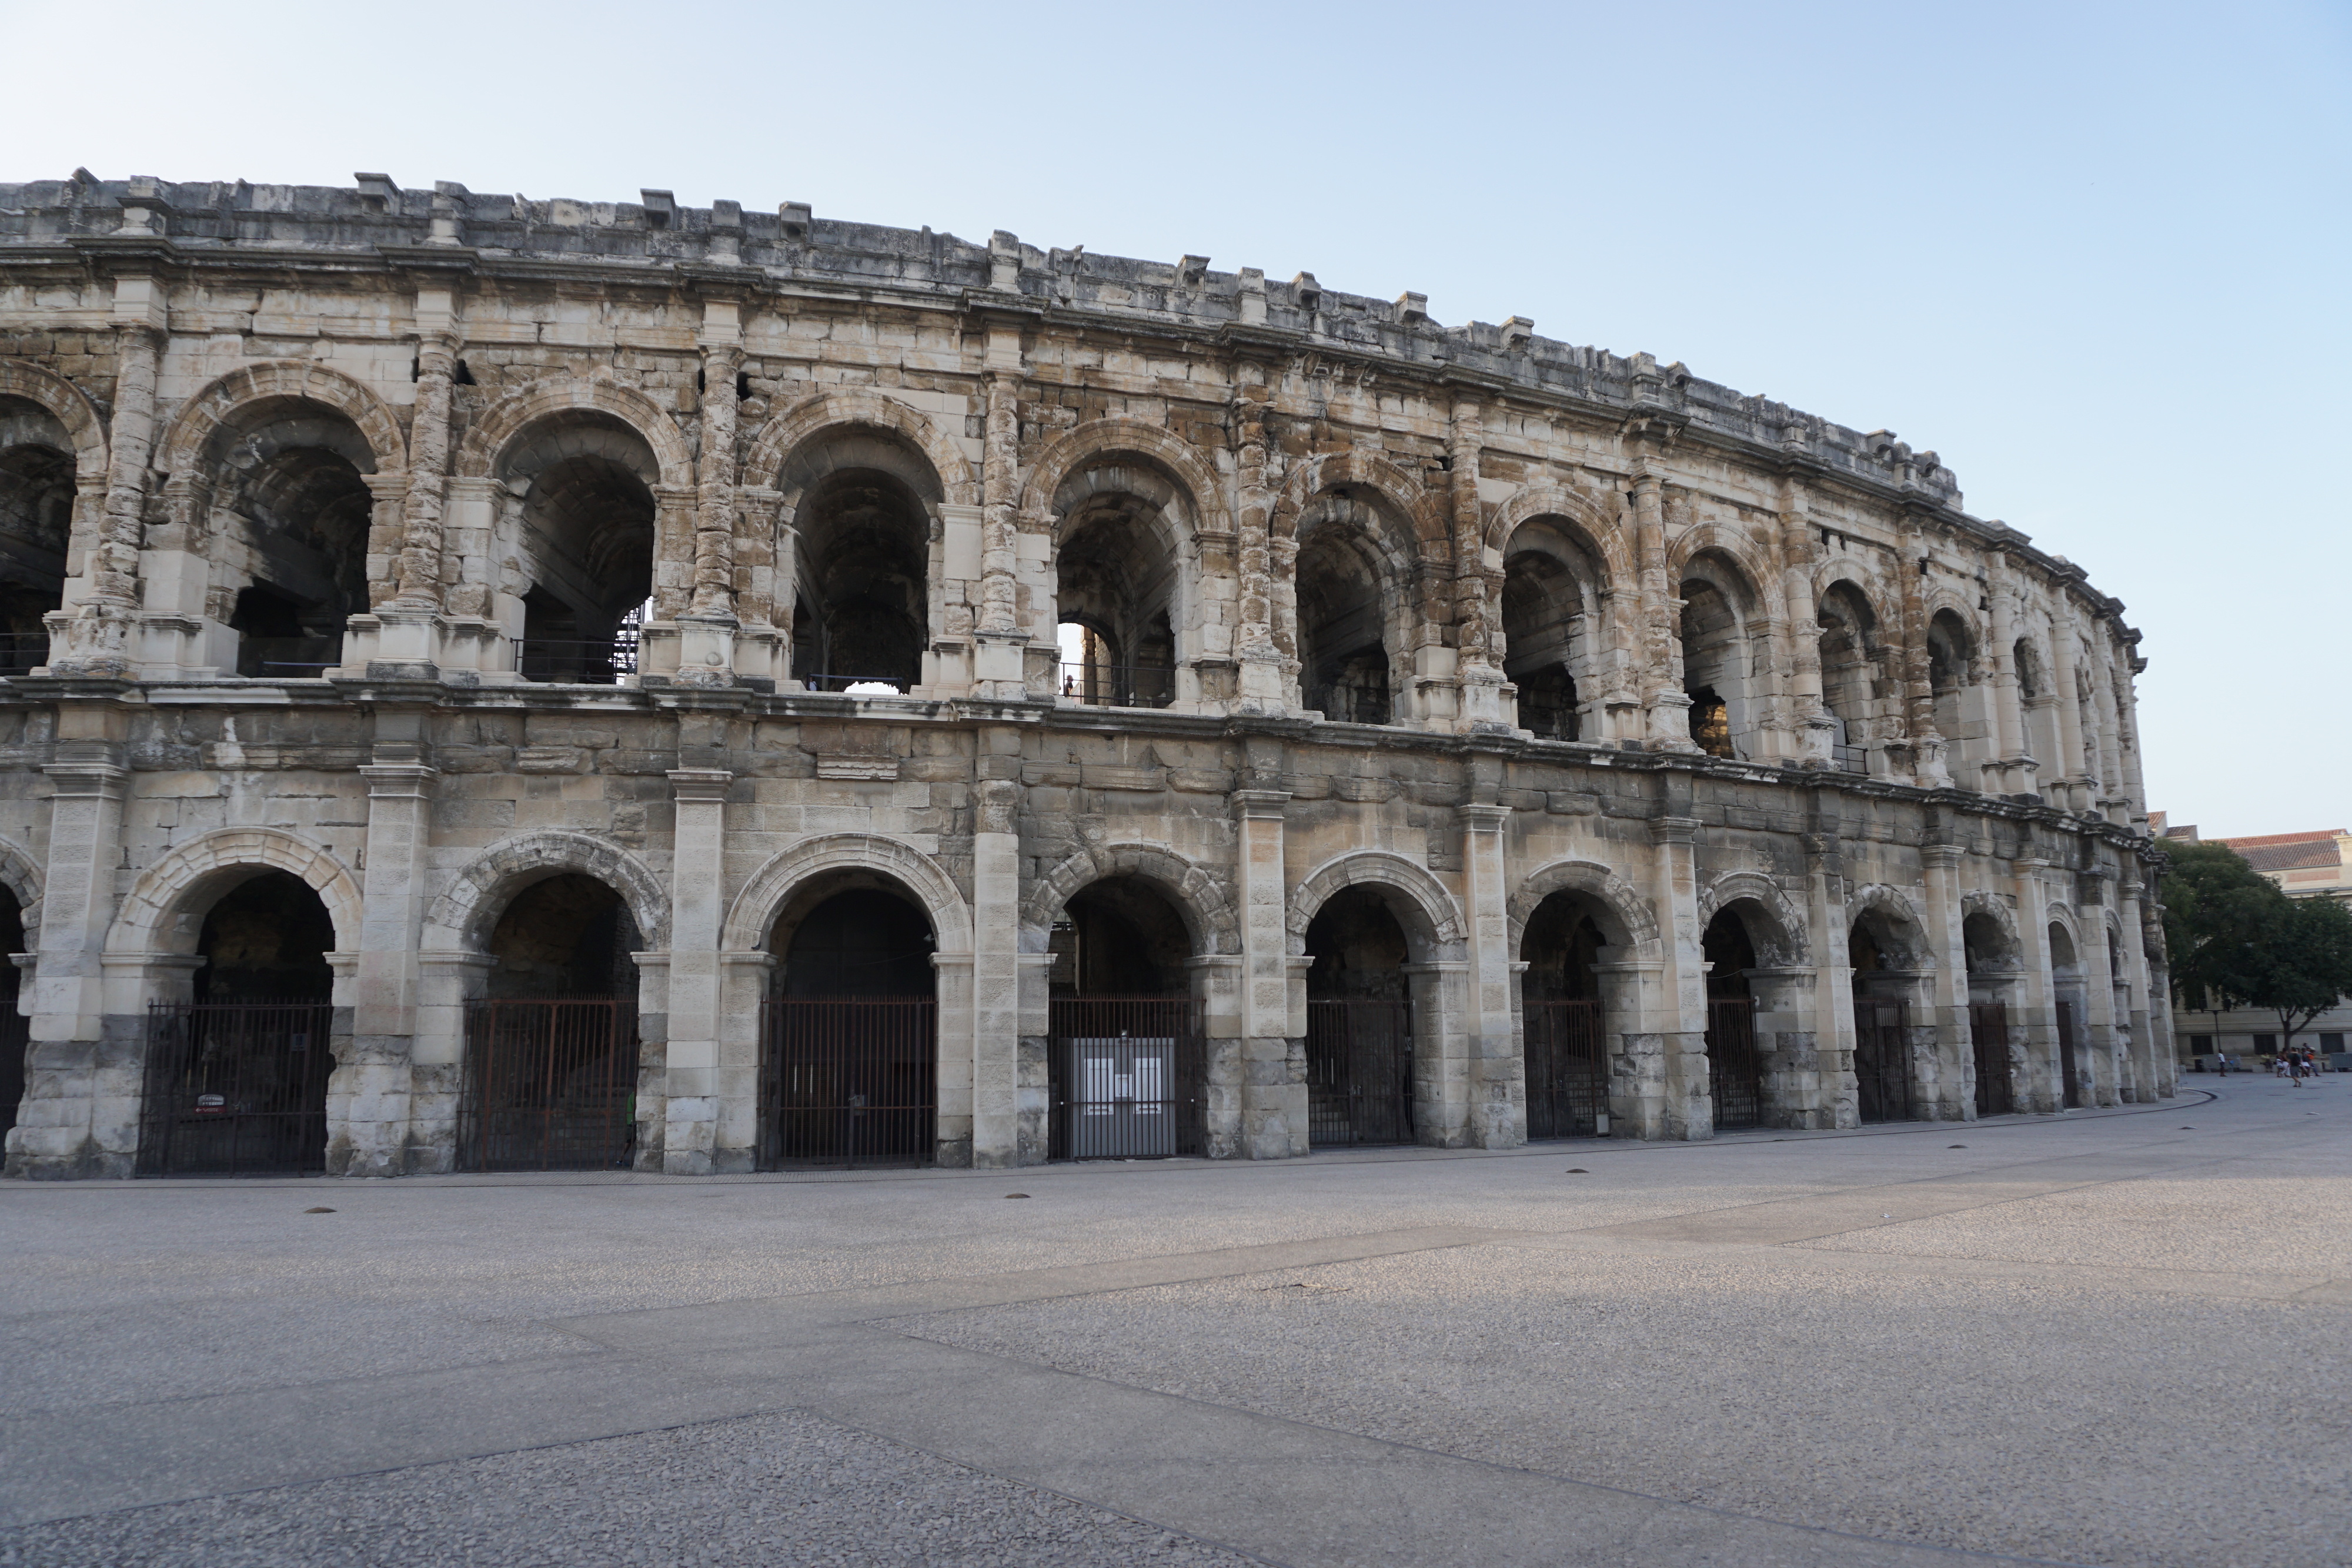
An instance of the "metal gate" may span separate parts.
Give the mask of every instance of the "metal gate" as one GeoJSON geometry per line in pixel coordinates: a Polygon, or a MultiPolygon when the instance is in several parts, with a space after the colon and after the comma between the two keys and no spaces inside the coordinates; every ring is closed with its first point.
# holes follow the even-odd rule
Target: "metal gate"
{"type": "Polygon", "coordinates": [[[326,1091],[334,1064],[330,1048],[332,1007],[324,1001],[286,1000],[212,1004],[154,1002],[149,1006],[141,1132],[134,1169],[145,1176],[323,1173],[326,1161],[326,1091]]]}
{"type": "Polygon", "coordinates": [[[2062,1080],[2062,1107],[2065,1109],[2083,1108],[2084,1102],[2078,1076],[2080,1051],[2074,1004],[2061,999],[2055,1004],[2056,1024],[2062,1080]]]}
{"type": "Polygon", "coordinates": [[[1969,1014],[1976,1077],[1975,1104],[1979,1117],[2009,1114],[2014,1110],[2006,1004],[1998,1001],[1970,1004],[1969,1014]]]}
{"type": "Polygon", "coordinates": [[[1527,1002],[1523,1004],[1527,1104],[1527,1135],[1530,1140],[1599,1135],[1607,1112],[1607,1082],[1602,1006],[1597,999],[1527,1002]]]}
{"type": "Polygon", "coordinates": [[[1859,1120],[1864,1123],[1911,1120],[1907,1003],[1902,1002],[1855,998],[1856,1043],[1853,1068],[1857,1084],[1859,1120]]]}
{"type": "Polygon", "coordinates": [[[1753,1000],[1749,998],[1709,998],[1705,1042],[1709,1064],[1715,1129],[1719,1131],[1756,1128],[1762,1124],[1759,1066],[1755,1045],[1753,1000]]]}
{"type": "Polygon", "coordinates": [[[1407,1144],[1415,1140],[1412,1115],[1412,1056],[1409,1005],[1402,1001],[1309,1000],[1307,1007],[1307,1062],[1309,1099],[1309,1142],[1312,1146],[1407,1144]]]}
{"type": "Polygon", "coordinates": [[[1203,1147],[1204,1044],[1198,1028],[1196,1005],[1188,998],[1060,998],[1050,1002],[1049,1153],[1052,1158],[1150,1158],[1201,1155],[1203,1147]]]}
{"type": "Polygon", "coordinates": [[[772,996],[763,1003],[761,1154],[761,1168],[809,1164],[920,1164],[936,1158],[938,1059],[937,1003],[933,998],[790,998],[772,996]]]}
{"type": "Polygon", "coordinates": [[[25,1089],[29,1019],[17,1012],[16,997],[0,997],[0,1136],[15,1126],[25,1089]]]}
{"type": "Polygon", "coordinates": [[[634,1158],[639,1053],[636,1003],[610,998],[478,1001],[467,1010],[467,1070],[458,1123],[457,1168],[476,1172],[613,1169],[628,1167],[634,1158]]]}

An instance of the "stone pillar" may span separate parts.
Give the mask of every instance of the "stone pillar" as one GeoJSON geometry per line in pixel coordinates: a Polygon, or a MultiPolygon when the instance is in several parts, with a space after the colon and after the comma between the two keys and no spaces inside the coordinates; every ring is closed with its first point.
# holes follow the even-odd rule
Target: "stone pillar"
{"type": "Polygon", "coordinates": [[[1925,541],[1917,516],[1906,513],[1902,523],[1898,573],[1902,622],[1902,665],[1904,728],[1909,743],[1911,781],[1926,788],[1948,788],[1953,783],[1947,765],[1948,741],[1936,728],[1928,647],[1928,614],[1925,599],[1925,541]]]}
{"type": "Polygon", "coordinates": [[[1295,648],[1286,646],[1276,632],[1276,591],[1271,535],[1276,487],[1270,457],[1267,422],[1273,397],[1264,364],[1244,358],[1234,363],[1235,391],[1232,410],[1236,445],[1235,565],[1239,593],[1235,607],[1235,655],[1238,663],[1236,709],[1246,714],[1279,714],[1287,711],[1291,699],[1291,678],[1296,667],[1295,648]]]}
{"type": "Polygon", "coordinates": [[[1705,1034],[1707,1013],[1701,925],[1697,915],[1696,856],[1696,820],[1689,814],[1689,779],[1672,774],[1662,779],[1667,792],[1648,826],[1654,848],[1652,898],[1659,917],[1664,967],[1661,977],[1657,1036],[1663,1060],[1664,1097],[1662,1135],[1670,1139],[1705,1139],[1714,1136],[1714,1111],[1705,1034]]]}
{"type": "Polygon", "coordinates": [[[1003,1168],[1018,1164],[1021,1008],[1020,921],[1020,736],[1010,728],[982,729],[982,771],[975,785],[972,887],[974,934],[971,988],[971,1162],[975,1167],[1003,1168]]]}
{"type": "Polygon", "coordinates": [[[2063,808],[2078,811],[2087,809],[2094,794],[2089,757],[2085,747],[2076,653],[2077,636],[2065,613],[2073,606],[2062,594],[2052,625],[2052,663],[2063,757],[2055,782],[2063,808]]]}
{"type": "Polygon", "coordinates": [[[457,1115],[463,1090],[467,1004],[484,996],[496,958],[485,954],[446,949],[426,949],[417,955],[417,1001],[415,1033],[411,1041],[410,1134],[404,1160],[408,1174],[446,1174],[456,1167],[457,1115]]]}
{"type": "Polygon", "coordinates": [[[700,404],[701,421],[691,579],[687,609],[679,621],[680,651],[676,679],[682,685],[717,686],[731,685],[734,676],[734,637],[739,626],[735,591],[735,541],[738,526],[738,372],[742,362],[738,307],[732,299],[709,298],[704,302],[700,404]]]}
{"type": "Polygon", "coordinates": [[[1816,788],[1809,831],[1803,835],[1811,944],[1816,956],[1816,1052],[1821,1089],[1820,1107],[1827,1126],[1847,1130],[1859,1125],[1859,1100],[1853,1063],[1856,1032],[1839,815],[1835,791],[1816,788]]]}
{"type": "Polygon", "coordinates": [[[1975,1118],[1974,1061],[1961,899],[1957,871],[1962,850],[1948,841],[1924,842],[1921,849],[1927,932],[1935,963],[1931,980],[1933,1042],[1914,1064],[1917,1098],[1933,1111],[1933,1120],[1967,1120],[1975,1118]]]}
{"type": "Polygon", "coordinates": [[[96,542],[87,559],[88,594],[74,612],[58,611],[45,618],[51,633],[50,672],[59,675],[129,677],[137,661],[131,629],[139,606],[138,575],[149,472],[155,434],[157,380],[169,318],[161,284],[152,277],[123,275],[115,279],[112,316],[116,353],[106,494],[96,542]]]}
{"type": "Polygon", "coordinates": [[[2127,862],[2117,889],[2117,915],[2125,947],[2121,956],[2124,989],[2118,996],[2118,1017],[2128,1032],[2127,1075],[2122,1098],[2128,1103],[2151,1103],[2161,1092],[2158,1042],[2152,1021],[2158,1002],[2151,995],[2145,950],[2139,938],[2143,928],[2140,903],[2145,886],[2134,873],[2137,868],[2127,862]]]}
{"type": "Polygon", "coordinates": [[[451,410],[458,340],[455,331],[444,326],[425,330],[418,343],[416,396],[412,423],[410,479],[405,499],[398,592],[393,606],[404,612],[438,612],[443,603],[444,505],[450,454],[451,410]]]}
{"type": "Polygon", "coordinates": [[[1286,863],[1285,809],[1290,795],[1287,789],[1251,787],[1234,791],[1244,965],[1242,1061],[1239,1088],[1241,1117],[1240,1155],[1256,1160],[1306,1154],[1307,1147],[1307,1111],[1305,1072],[1304,966],[1292,963],[1286,927],[1289,880],[1286,863]]]}
{"type": "Polygon", "coordinates": [[[2095,808],[2110,821],[2125,826],[2130,823],[2133,803],[2124,772],[2119,706],[2117,700],[2111,620],[2103,614],[2097,623],[2101,632],[2092,661],[2092,711],[2095,718],[2101,788],[2095,808]]]}
{"type": "Polygon", "coordinates": [[[1474,1146],[1493,1149],[1517,1147],[1525,1141],[1525,1056],[1513,1002],[1517,988],[1507,906],[1507,826],[1511,809],[1502,805],[1472,803],[1455,808],[1464,830],[1464,859],[1469,949],[1468,994],[1464,1019],[1467,1063],[1467,1138],[1474,1146]]]}
{"type": "Polygon", "coordinates": [[[359,944],[352,961],[353,1012],[349,1052],[333,1077],[329,1096],[329,1174],[351,1176],[394,1176],[407,1170],[415,1080],[412,1048],[417,1032],[421,978],[417,955],[426,895],[435,769],[420,762],[423,715],[379,711],[373,762],[360,768],[369,787],[359,944]]]}
{"type": "Polygon", "coordinates": [[[2087,871],[2077,873],[2075,904],[2078,927],[2078,959],[2082,970],[2087,1024],[2083,1033],[2084,1064],[2092,1082],[2085,1103],[2107,1106],[2118,1103],[2121,1051],[2111,954],[2112,941],[2106,920],[2106,883],[2109,876],[2103,871],[2087,871]]]}
{"type": "Polygon", "coordinates": [[[1760,1088],[1767,1125],[1794,1129],[1825,1129],[1835,1126],[1833,1103],[1822,1065],[1814,1011],[1822,1000],[1814,968],[1799,966],[1765,964],[1747,972],[1754,1006],[1754,1025],[1760,1061],[1760,1088]]]}
{"type": "Polygon", "coordinates": [[[1993,730],[1990,739],[1993,762],[1986,768],[1984,787],[1988,792],[2012,794],[2032,793],[2035,764],[2026,722],[2014,653],[2018,624],[2017,605],[2006,554],[1995,549],[1986,555],[1991,646],[1988,651],[1993,730]]]}
{"type": "Polygon", "coordinates": [[[137,1014],[109,1016],[102,955],[115,908],[115,869],[120,861],[122,799],[129,774],[123,757],[121,716],[71,705],[60,707],[55,758],[44,768],[51,790],[49,831],[39,921],[37,960],[24,1010],[29,1018],[25,1091],[16,1124],[6,1135],[6,1175],[53,1178],[130,1176],[136,1145],[143,1019],[137,1014]]]}
{"type": "Polygon", "coordinates": [[[1026,696],[1026,633],[1018,615],[1019,483],[1018,400],[1024,372],[1018,324],[993,325],[989,333],[984,389],[981,601],[976,608],[975,654],[976,694],[1003,700],[1019,700],[1026,696]]]}
{"type": "Polygon", "coordinates": [[[728,1082],[720,1062],[720,935],[725,908],[725,816],[731,771],[711,768],[671,769],[675,810],[667,1007],[666,1103],[662,1170],[677,1176],[751,1169],[752,1148],[720,1149],[717,1138],[722,1098],[752,1092],[748,1082],[728,1082]]]}
{"type": "Polygon", "coordinates": [[[1199,1012],[1204,1044],[1203,1099],[1204,1155],[1213,1159],[1241,1158],[1244,1119],[1241,1090],[1247,1041],[1244,1008],[1244,960],[1238,953],[1193,956],[1187,963],[1192,995],[1199,1012]]]}
{"type": "Polygon", "coordinates": [[[1640,688],[1646,714],[1647,741],[1652,749],[1691,752],[1697,749],[1689,734],[1689,699],[1676,675],[1677,601],[1667,580],[1661,481],[1645,459],[1636,459],[1631,486],[1639,601],[1640,688]]]}
{"type": "Polygon", "coordinates": [[[2063,1106],[2056,1015],[2058,995],[2048,934],[2047,898],[2041,873],[2050,862],[2037,853],[2026,852],[2014,862],[2021,956],[2023,1005],[2012,1042],[2017,1069],[2017,1109],[2040,1113],[2056,1112],[2063,1106]]]}
{"type": "Polygon", "coordinates": [[[1497,653],[1496,628],[1501,573],[1499,560],[1489,570],[1479,486],[1484,434],[1482,405],[1474,397],[1462,396],[1454,400],[1448,438],[1450,495],[1454,562],[1454,601],[1461,725],[1465,729],[1505,733],[1515,727],[1501,701],[1505,678],[1497,653]]]}

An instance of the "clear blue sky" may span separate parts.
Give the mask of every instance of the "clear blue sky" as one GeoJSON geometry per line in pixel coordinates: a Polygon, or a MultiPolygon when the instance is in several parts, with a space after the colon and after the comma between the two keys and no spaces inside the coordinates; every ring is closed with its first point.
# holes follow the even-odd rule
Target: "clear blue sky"
{"type": "Polygon", "coordinates": [[[97,173],[346,184],[356,169],[494,192],[621,200],[658,186],[690,203],[809,201],[819,214],[1171,260],[1187,251],[1382,298],[1421,290],[1441,321],[1528,315],[1548,336],[1685,361],[1697,374],[1938,451],[1958,475],[1969,507],[2082,563],[2146,633],[2141,703],[2151,803],[2216,835],[2352,826],[2352,613],[2347,550],[2352,6],[2290,3],[1905,5],[632,5],[1,4],[12,81],[0,105],[0,181],[97,173]]]}

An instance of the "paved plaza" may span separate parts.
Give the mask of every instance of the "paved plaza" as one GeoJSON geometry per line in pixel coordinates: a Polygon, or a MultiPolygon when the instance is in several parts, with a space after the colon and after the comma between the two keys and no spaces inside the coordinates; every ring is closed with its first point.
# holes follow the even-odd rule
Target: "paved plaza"
{"type": "Polygon", "coordinates": [[[690,1179],[642,1176],[1,1186],[0,1563],[1033,1563],[1925,1564],[1982,1561],[2255,1565],[2352,1562],[2352,1079],[2190,1078],[2178,1101],[2106,1113],[1662,1145],[1584,1142],[1496,1154],[1391,1150],[1270,1164],[1149,1164],[690,1179]]]}

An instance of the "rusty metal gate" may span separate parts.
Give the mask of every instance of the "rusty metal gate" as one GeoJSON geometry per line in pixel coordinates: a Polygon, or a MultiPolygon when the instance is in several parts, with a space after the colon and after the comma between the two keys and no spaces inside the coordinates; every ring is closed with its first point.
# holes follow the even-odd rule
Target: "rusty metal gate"
{"type": "Polygon", "coordinates": [[[1309,1000],[1306,1045],[1311,1146],[1409,1144],[1414,1141],[1412,1109],[1412,1052],[1409,1005],[1402,1001],[1309,1000]]]}
{"type": "Polygon", "coordinates": [[[1762,1124],[1759,1066],[1755,1043],[1753,1000],[1749,998],[1709,998],[1705,1041],[1709,1064],[1715,1129],[1721,1131],[1756,1128],[1762,1124]]]}
{"type": "Polygon", "coordinates": [[[473,1172],[625,1169],[634,1160],[639,1043],[635,1001],[607,998],[478,1000],[467,1009],[467,1063],[457,1130],[457,1168],[473,1172]]]}
{"type": "Polygon", "coordinates": [[[1599,1000],[1530,1001],[1523,1004],[1528,1138],[1543,1139],[1599,1135],[1607,1109],[1607,1082],[1602,1007],[1599,1000]]]}
{"type": "Polygon", "coordinates": [[[938,1003],[933,998],[880,997],[805,999],[770,996],[762,1005],[760,1161],[762,1169],[812,1164],[921,1164],[937,1157],[938,1003]]]}
{"type": "Polygon", "coordinates": [[[1204,1047],[1193,1001],[1186,997],[1058,998],[1050,1002],[1049,1102],[1049,1154],[1054,1159],[1151,1158],[1200,1155],[1203,1148],[1204,1047]]]}
{"type": "Polygon", "coordinates": [[[2057,1040],[2062,1076],[2062,1106],[2065,1109],[2083,1108],[2084,1102],[2079,1080],[2081,1052],[2074,1003],[2061,999],[2055,1005],[2057,1040]]]}
{"type": "Polygon", "coordinates": [[[1854,1003],[1856,1035],[1853,1068],[1857,1084],[1859,1120],[1864,1123],[1911,1120],[1911,1092],[1908,1036],[1908,1011],[1906,1002],[1857,998],[1854,1003]]]}
{"type": "Polygon", "coordinates": [[[141,1128],[135,1170],[144,1176],[323,1173],[326,1158],[326,1092],[334,1065],[330,1047],[333,1008],[321,1000],[286,1000],[229,1003],[152,1003],[149,1009],[141,1128]]]}
{"type": "Polygon", "coordinates": [[[2006,1003],[1995,1001],[1969,1004],[1969,1015],[1976,1078],[1975,1103],[1979,1117],[2010,1114],[2014,1109],[2006,1003]]]}

